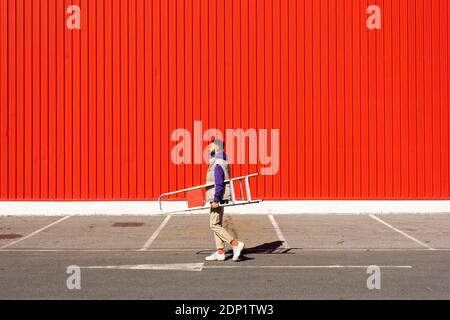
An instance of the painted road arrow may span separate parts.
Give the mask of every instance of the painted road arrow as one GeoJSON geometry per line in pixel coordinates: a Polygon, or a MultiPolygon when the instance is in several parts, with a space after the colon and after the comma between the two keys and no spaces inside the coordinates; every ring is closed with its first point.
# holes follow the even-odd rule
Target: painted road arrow
{"type": "Polygon", "coordinates": [[[201,271],[205,263],[175,263],[173,264],[150,264],[128,265],[104,266],[92,266],[80,267],[87,269],[112,269],[135,270],[163,270],[186,271],[201,271]]]}
{"type": "MultiPolygon", "coordinates": [[[[204,263],[175,263],[173,264],[150,264],[103,266],[92,266],[80,267],[86,269],[104,269],[139,270],[144,270],[189,271],[201,271],[204,269],[232,269],[236,268],[245,269],[361,269],[367,269],[370,265],[292,265],[239,265],[211,265],[205,266],[204,263]]],[[[379,268],[388,268],[411,269],[413,266],[405,265],[380,265],[379,268]]]]}

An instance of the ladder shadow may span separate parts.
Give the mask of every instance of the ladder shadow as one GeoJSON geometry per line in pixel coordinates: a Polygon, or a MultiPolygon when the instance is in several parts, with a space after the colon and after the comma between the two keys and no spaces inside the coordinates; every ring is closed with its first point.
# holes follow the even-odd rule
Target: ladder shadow
{"type": "MultiPolygon", "coordinates": [[[[239,261],[243,261],[255,259],[245,255],[249,254],[253,255],[254,254],[294,254],[294,252],[291,252],[291,248],[287,248],[283,247],[284,242],[279,240],[276,241],[268,242],[252,247],[248,248],[244,248],[243,252],[241,254],[239,261]]],[[[226,260],[231,259],[232,249],[228,249],[226,252],[227,256],[226,260]]],[[[204,254],[206,251],[198,251],[197,254],[204,254]]]]}
{"type": "MultiPolygon", "coordinates": [[[[283,247],[284,242],[279,240],[276,241],[268,242],[249,248],[244,248],[243,252],[241,254],[239,261],[243,261],[255,259],[247,256],[245,255],[248,254],[293,254],[293,253],[289,251],[292,249],[283,247]]],[[[227,253],[232,253],[232,249],[228,250],[227,249],[227,253]]],[[[227,260],[232,257],[231,256],[227,258],[227,260]]]]}

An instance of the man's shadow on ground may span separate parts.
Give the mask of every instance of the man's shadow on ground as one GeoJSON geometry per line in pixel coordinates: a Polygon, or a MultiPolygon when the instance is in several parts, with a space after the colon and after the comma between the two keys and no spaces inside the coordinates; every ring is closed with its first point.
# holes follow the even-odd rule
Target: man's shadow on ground
{"type": "MultiPolygon", "coordinates": [[[[261,244],[257,246],[249,248],[245,248],[241,254],[239,261],[253,260],[254,258],[247,257],[246,254],[292,254],[291,249],[283,247],[283,241],[277,240],[279,241],[275,241],[261,244]]],[[[226,260],[231,259],[232,255],[232,248],[226,251],[227,256],[226,260]]],[[[201,251],[197,253],[202,253],[201,251]]]]}

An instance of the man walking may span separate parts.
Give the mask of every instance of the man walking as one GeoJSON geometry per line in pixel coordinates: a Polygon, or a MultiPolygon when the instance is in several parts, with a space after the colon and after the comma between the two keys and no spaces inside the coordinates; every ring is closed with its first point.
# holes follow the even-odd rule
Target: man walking
{"type": "Polygon", "coordinates": [[[214,253],[206,258],[207,261],[225,261],[224,251],[225,243],[231,244],[233,250],[233,262],[238,260],[244,247],[244,243],[233,238],[226,229],[222,227],[224,208],[219,204],[226,204],[231,199],[229,182],[225,185],[224,181],[230,179],[230,169],[226,154],[224,152],[224,144],[222,140],[214,139],[209,147],[210,157],[206,178],[206,184],[215,183],[206,189],[206,201],[211,203],[210,216],[210,227],[214,234],[216,249],[214,253]]]}

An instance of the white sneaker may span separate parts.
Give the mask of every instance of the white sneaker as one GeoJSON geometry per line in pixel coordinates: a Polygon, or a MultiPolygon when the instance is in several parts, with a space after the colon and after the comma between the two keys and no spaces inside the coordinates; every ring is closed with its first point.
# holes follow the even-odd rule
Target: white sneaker
{"type": "Polygon", "coordinates": [[[238,245],[233,247],[233,256],[232,260],[234,261],[237,261],[239,258],[243,249],[244,249],[244,243],[240,241],[236,244],[238,245]]]}
{"type": "Polygon", "coordinates": [[[225,255],[224,253],[220,254],[216,251],[214,253],[209,256],[208,256],[204,259],[207,261],[224,261],[225,259],[225,255]]]}

